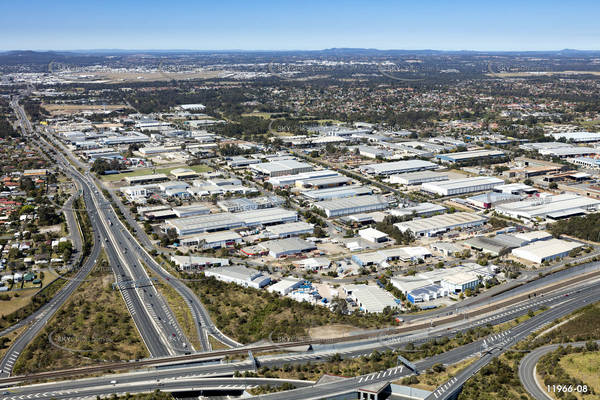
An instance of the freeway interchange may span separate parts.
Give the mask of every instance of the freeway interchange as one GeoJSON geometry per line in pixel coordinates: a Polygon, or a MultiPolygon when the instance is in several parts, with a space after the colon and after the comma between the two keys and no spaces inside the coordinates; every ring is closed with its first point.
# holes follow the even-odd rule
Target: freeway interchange
{"type": "MultiPolygon", "coordinates": [[[[171,364],[168,358],[164,358],[156,369],[144,369],[129,373],[76,380],[17,387],[8,390],[7,399],[40,398],[50,397],[57,398],[83,397],[98,394],[146,392],[156,390],[232,390],[241,386],[251,387],[257,383],[230,377],[237,371],[253,371],[256,367],[255,362],[245,361],[228,363],[218,362],[171,364]]],[[[506,331],[453,349],[445,353],[415,362],[417,370],[425,370],[437,363],[450,364],[472,357],[479,357],[476,361],[450,381],[431,394],[431,399],[446,399],[456,392],[466,380],[494,358],[531,333],[591,302],[597,301],[600,297],[600,283],[595,280],[578,289],[566,288],[541,299],[532,299],[516,308],[524,311],[550,304],[550,309],[506,331]]],[[[254,361],[261,366],[274,366],[292,363],[317,362],[333,354],[339,354],[345,358],[401,346],[407,343],[434,336],[435,332],[424,331],[406,335],[406,339],[396,341],[389,337],[346,343],[337,346],[327,345],[315,346],[311,353],[290,353],[259,357],[254,361]]],[[[362,376],[325,384],[313,384],[283,393],[265,396],[265,398],[300,399],[318,398],[351,392],[364,385],[398,379],[415,372],[404,366],[400,365],[389,370],[375,372],[362,376]]],[[[457,329],[465,330],[485,321],[483,317],[457,329]]],[[[499,323],[522,313],[515,313],[498,319],[499,323]]],[[[444,335],[445,327],[440,327],[439,333],[444,335]]],[[[1,385],[8,380],[0,380],[1,385]]]]}
{"type": "MultiPolygon", "coordinates": [[[[63,157],[61,143],[48,141],[34,131],[22,108],[15,100],[12,104],[27,135],[39,138],[39,144],[49,152],[54,149],[57,163],[76,183],[82,194],[92,227],[94,241],[90,253],[72,278],[68,279],[52,300],[17,326],[28,326],[11,346],[0,362],[0,386],[5,387],[44,378],[54,378],[120,369],[130,371],[122,374],[14,387],[7,389],[2,398],[14,400],[28,398],[68,398],[154,391],[214,390],[219,391],[240,390],[265,383],[276,384],[286,381],[260,378],[231,378],[238,371],[253,371],[259,366],[274,366],[322,361],[337,353],[343,358],[350,358],[380,350],[403,348],[407,343],[417,343],[443,336],[451,336],[478,326],[500,324],[544,306],[548,310],[504,332],[458,347],[439,355],[415,362],[417,370],[424,370],[437,363],[452,364],[475,356],[477,360],[431,394],[427,400],[445,400],[455,395],[466,381],[490,361],[533,332],[584,305],[600,299],[600,284],[596,280],[600,270],[600,264],[592,263],[556,273],[513,289],[487,300],[487,304],[473,304],[433,313],[421,319],[431,321],[429,325],[416,319],[407,328],[384,330],[334,340],[297,343],[276,343],[260,346],[245,346],[222,334],[214,324],[201,302],[188,286],[162,268],[120,221],[110,203],[102,193],[99,182],[87,172],[84,165],[69,155],[63,157]],[[59,371],[31,376],[10,376],[16,360],[26,347],[41,331],[93,268],[103,249],[115,274],[116,284],[150,354],[150,359],[122,363],[117,369],[110,365],[86,367],[72,371],[59,371]],[[154,286],[153,279],[160,279],[170,285],[182,296],[194,319],[201,348],[195,350],[182,331],[169,306],[154,286]],[[225,355],[283,349],[306,344],[313,346],[309,352],[286,351],[282,354],[254,357],[238,362],[222,362],[225,355]],[[210,351],[209,334],[228,345],[230,350],[210,351]],[[532,290],[545,296],[531,297],[532,290]],[[433,316],[438,317],[433,325],[433,316]]],[[[365,385],[396,380],[417,372],[400,363],[395,368],[327,383],[293,382],[298,389],[261,397],[283,399],[315,399],[351,392],[365,385]]]]}

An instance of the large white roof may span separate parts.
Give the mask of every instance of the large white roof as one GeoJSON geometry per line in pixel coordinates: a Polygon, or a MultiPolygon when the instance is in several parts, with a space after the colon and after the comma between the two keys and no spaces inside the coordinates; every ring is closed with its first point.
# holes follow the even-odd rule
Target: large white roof
{"type": "Polygon", "coordinates": [[[347,285],[345,287],[346,291],[351,291],[353,296],[357,299],[368,312],[382,312],[387,307],[393,308],[398,306],[393,295],[378,286],[366,285],[347,285]]]}
{"type": "Polygon", "coordinates": [[[496,210],[512,214],[514,214],[528,218],[540,217],[544,217],[549,214],[566,211],[579,208],[585,209],[600,205],[600,201],[587,197],[574,194],[561,194],[539,198],[534,198],[527,200],[507,203],[496,206],[496,210]]]}

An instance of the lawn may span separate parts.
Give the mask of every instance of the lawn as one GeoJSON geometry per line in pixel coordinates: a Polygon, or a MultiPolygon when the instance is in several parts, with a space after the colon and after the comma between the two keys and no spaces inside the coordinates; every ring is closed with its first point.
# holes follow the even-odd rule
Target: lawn
{"type": "Polygon", "coordinates": [[[164,174],[168,175],[171,170],[178,168],[184,168],[193,170],[198,173],[208,172],[213,170],[209,166],[201,164],[201,165],[188,166],[186,165],[177,165],[165,168],[141,168],[136,170],[132,172],[128,172],[119,174],[107,175],[102,175],[101,178],[103,181],[110,182],[118,181],[128,177],[156,174],[164,174]]]}
{"type": "Polygon", "coordinates": [[[26,290],[11,291],[2,293],[9,296],[11,300],[0,300],[0,315],[3,319],[0,319],[0,329],[5,328],[9,326],[32,313],[53,296],[66,282],[65,280],[55,280],[56,276],[50,273],[46,273],[42,280],[43,286],[41,290],[38,286],[24,289],[26,290]],[[43,292],[47,295],[41,295],[35,296],[43,289],[49,287],[43,292]]]}
{"type": "MultiPolygon", "coordinates": [[[[595,393],[600,393],[600,352],[595,352],[570,354],[565,356],[560,359],[559,364],[566,372],[569,376],[580,380],[593,387],[595,393]]],[[[600,396],[597,395],[593,396],[585,396],[585,398],[592,399],[598,399],[600,396]]]]}

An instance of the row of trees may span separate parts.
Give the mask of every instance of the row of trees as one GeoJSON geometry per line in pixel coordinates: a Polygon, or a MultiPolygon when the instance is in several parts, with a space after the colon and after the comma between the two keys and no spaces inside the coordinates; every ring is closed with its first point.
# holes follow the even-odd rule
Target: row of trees
{"type": "Polygon", "coordinates": [[[559,221],[550,226],[550,231],[556,238],[563,234],[567,234],[584,240],[599,241],[600,239],[600,213],[595,213],[559,221]]]}

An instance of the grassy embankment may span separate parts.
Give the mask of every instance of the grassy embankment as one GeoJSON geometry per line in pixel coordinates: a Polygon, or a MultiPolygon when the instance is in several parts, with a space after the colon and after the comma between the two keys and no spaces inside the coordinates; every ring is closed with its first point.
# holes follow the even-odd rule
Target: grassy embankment
{"type": "Polygon", "coordinates": [[[15,364],[15,373],[30,373],[86,365],[103,361],[114,361],[144,358],[148,356],[147,350],[132,320],[119,291],[113,288],[114,277],[103,252],[96,265],[91,272],[88,279],[79,287],[49,322],[45,328],[25,349],[15,364]]]}

